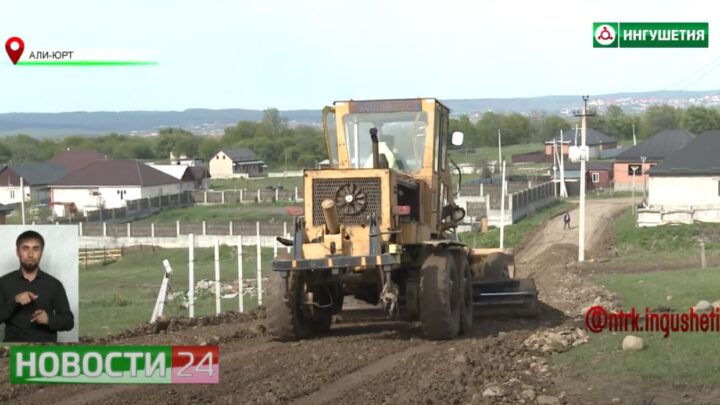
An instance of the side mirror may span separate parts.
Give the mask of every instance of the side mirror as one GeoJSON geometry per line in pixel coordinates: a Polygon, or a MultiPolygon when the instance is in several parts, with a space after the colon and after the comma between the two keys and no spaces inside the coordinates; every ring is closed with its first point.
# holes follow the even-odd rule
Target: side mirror
{"type": "Polygon", "coordinates": [[[451,144],[455,146],[462,146],[464,138],[464,133],[460,131],[456,131],[452,133],[451,140],[451,144]]]}

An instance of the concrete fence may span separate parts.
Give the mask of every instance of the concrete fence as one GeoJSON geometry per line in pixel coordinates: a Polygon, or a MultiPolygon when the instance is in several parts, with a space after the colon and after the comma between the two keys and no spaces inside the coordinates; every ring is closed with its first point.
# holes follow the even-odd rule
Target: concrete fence
{"type": "Polygon", "coordinates": [[[196,237],[209,235],[214,236],[253,236],[258,234],[272,237],[287,234],[292,224],[288,222],[260,222],[230,221],[226,222],[208,221],[187,222],[177,221],[173,223],[78,223],[79,236],[84,237],[105,238],[109,237],[138,238],[175,238],[193,233],[196,237]]]}
{"type": "Polygon", "coordinates": [[[228,204],[247,203],[270,202],[282,201],[293,202],[299,202],[303,199],[301,187],[295,187],[291,190],[287,189],[240,189],[209,191],[192,191],[192,201],[198,205],[211,205],[228,204]]]}
{"type": "Polygon", "coordinates": [[[697,222],[720,223],[720,206],[716,205],[705,205],[701,206],[673,207],[665,207],[661,206],[657,207],[641,208],[637,210],[637,225],[640,227],[651,227],[670,224],[692,224],[697,222]]]}
{"type": "MultiPolygon", "coordinates": [[[[472,229],[472,224],[477,222],[484,217],[488,219],[488,225],[498,227],[502,222],[506,225],[510,225],[527,216],[553,203],[556,199],[556,194],[553,182],[547,182],[529,188],[508,192],[505,198],[504,220],[501,221],[501,197],[499,187],[496,196],[489,194],[474,196],[461,195],[456,199],[456,203],[465,208],[466,212],[465,224],[460,227],[459,231],[468,231],[472,229]]],[[[487,190],[491,193],[495,190],[487,190]]],[[[509,191],[513,189],[508,187],[509,191]]]]}

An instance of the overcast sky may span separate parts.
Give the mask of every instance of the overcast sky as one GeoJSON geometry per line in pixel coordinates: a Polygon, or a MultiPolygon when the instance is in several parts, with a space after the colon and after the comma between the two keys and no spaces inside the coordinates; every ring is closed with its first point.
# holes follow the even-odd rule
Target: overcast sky
{"type": "Polygon", "coordinates": [[[235,1],[85,0],[28,0],[3,2],[0,12],[0,39],[19,36],[25,41],[25,53],[34,50],[112,49],[133,48],[152,50],[158,66],[86,68],[13,66],[5,54],[0,59],[0,112],[33,112],[149,110],[182,110],[188,108],[317,109],[338,99],[434,97],[442,99],[594,94],[628,91],[720,89],[720,23],[720,5],[715,1],[567,1],[341,0],[235,1]],[[686,21],[709,22],[709,49],[592,49],[592,23],[602,21],[686,21]]]}

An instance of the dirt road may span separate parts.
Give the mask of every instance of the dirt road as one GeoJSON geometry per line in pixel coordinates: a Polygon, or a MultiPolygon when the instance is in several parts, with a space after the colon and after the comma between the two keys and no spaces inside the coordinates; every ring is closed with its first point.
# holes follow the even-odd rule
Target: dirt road
{"type": "MultiPolygon", "coordinates": [[[[342,322],[333,326],[330,336],[292,343],[278,343],[266,334],[264,314],[260,311],[252,315],[226,315],[221,319],[171,323],[168,333],[155,334],[147,327],[107,342],[118,344],[219,344],[221,356],[221,383],[216,386],[105,386],[79,385],[55,386],[12,386],[6,382],[0,383],[0,399],[18,404],[26,403],[169,404],[192,403],[272,404],[279,403],[313,404],[334,403],[355,404],[388,403],[535,403],[535,398],[562,403],[583,403],[583,397],[556,384],[559,371],[549,363],[550,353],[523,344],[533,333],[555,327],[568,329],[576,326],[578,309],[598,298],[609,299],[603,291],[587,283],[566,265],[577,257],[577,212],[573,210],[573,230],[562,231],[562,218],[553,219],[532,237],[518,255],[518,272],[523,275],[532,274],[537,280],[545,306],[539,320],[480,319],[476,321],[474,330],[463,338],[447,342],[430,342],[423,339],[418,325],[387,320],[383,313],[373,310],[362,310],[344,313],[342,322]]],[[[597,200],[588,202],[588,252],[600,249],[607,220],[627,206],[624,202],[597,200]]],[[[7,354],[0,361],[0,372],[7,374],[7,354]]],[[[603,399],[608,402],[615,394],[609,391],[603,399]]]]}

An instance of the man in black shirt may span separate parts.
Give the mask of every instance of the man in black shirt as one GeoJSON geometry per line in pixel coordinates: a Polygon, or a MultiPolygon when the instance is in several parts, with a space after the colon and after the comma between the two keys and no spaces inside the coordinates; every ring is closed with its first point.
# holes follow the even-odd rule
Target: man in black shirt
{"type": "Polygon", "coordinates": [[[71,330],[74,326],[74,317],[71,311],[65,289],[60,281],[43,271],[39,267],[44,248],[44,239],[40,234],[34,231],[25,231],[16,239],[16,250],[20,263],[20,269],[0,277],[0,323],[5,323],[5,342],[57,342],[57,332],[71,330]]]}

